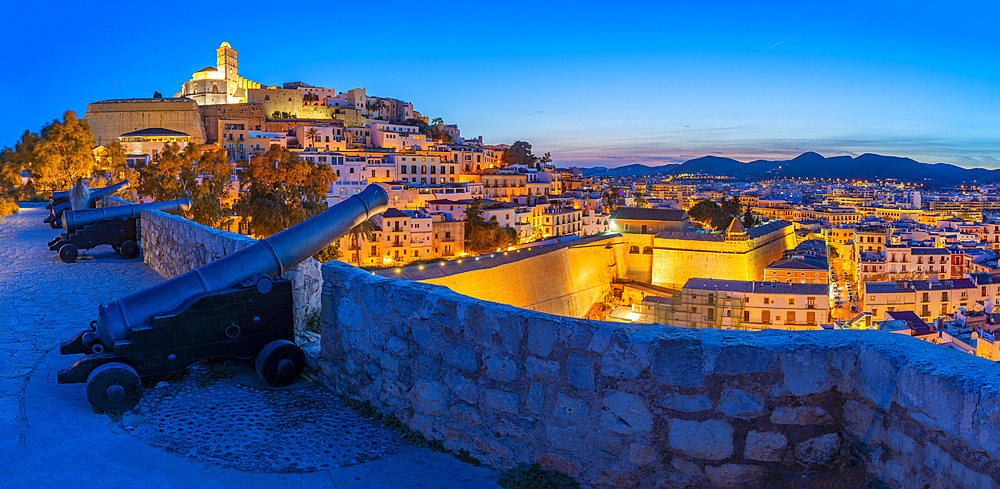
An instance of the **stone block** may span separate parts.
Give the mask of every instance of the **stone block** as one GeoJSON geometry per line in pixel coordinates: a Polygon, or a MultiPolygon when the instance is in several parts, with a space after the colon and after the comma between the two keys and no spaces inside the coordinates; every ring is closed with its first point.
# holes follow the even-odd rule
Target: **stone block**
{"type": "Polygon", "coordinates": [[[860,393],[871,401],[879,408],[887,409],[895,398],[897,372],[892,362],[880,353],[865,349],[859,351],[857,369],[859,380],[858,386],[860,393]]]}
{"type": "Polygon", "coordinates": [[[549,382],[556,382],[559,378],[560,363],[554,361],[542,360],[530,355],[525,361],[525,366],[528,378],[534,380],[549,382]]]}
{"type": "Polygon", "coordinates": [[[543,385],[536,382],[532,382],[529,387],[526,402],[526,406],[528,410],[536,414],[542,414],[544,410],[545,398],[543,385]]]}
{"type": "Polygon", "coordinates": [[[724,347],[716,358],[714,372],[723,375],[734,375],[764,372],[772,368],[774,364],[775,355],[772,349],[743,345],[724,347]]]}
{"type": "Polygon", "coordinates": [[[727,416],[746,419],[751,419],[759,416],[762,412],[764,406],[758,402],[745,392],[738,389],[725,389],[721,394],[718,405],[718,411],[727,416]]]}
{"type": "Polygon", "coordinates": [[[482,414],[476,407],[468,404],[460,403],[451,407],[450,411],[452,419],[459,422],[467,427],[477,426],[483,423],[482,414]]]}
{"type": "Polygon", "coordinates": [[[556,399],[553,415],[557,418],[578,422],[587,419],[589,412],[589,407],[587,401],[583,399],[567,396],[563,394],[559,394],[556,399]]]}
{"type": "Polygon", "coordinates": [[[695,462],[681,457],[674,457],[671,462],[674,469],[683,474],[690,476],[699,477],[703,476],[703,471],[695,462]]]}
{"type": "Polygon", "coordinates": [[[648,432],[652,430],[652,415],[639,396],[621,391],[613,391],[604,397],[603,404],[605,409],[601,415],[602,425],[607,429],[620,434],[630,434],[648,432]]]}
{"type": "Polygon", "coordinates": [[[702,348],[699,340],[687,339],[657,338],[650,343],[650,369],[653,379],[662,384],[685,387],[694,387],[701,386],[704,381],[704,357],[702,348]]]}
{"type": "Polygon", "coordinates": [[[823,465],[831,463],[839,457],[842,441],[839,433],[830,433],[798,443],[794,448],[794,454],[797,461],[810,465],[823,465]]]}
{"type": "Polygon", "coordinates": [[[594,387],[595,367],[595,362],[582,353],[574,352],[570,352],[567,356],[566,364],[567,374],[567,379],[570,385],[579,389],[591,389],[594,387]]]}
{"type": "Polygon", "coordinates": [[[583,350],[587,349],[591,342],[598,327],[590,322],[578,321],[573,323],[571,332],[569,336],[567,344],[568,348],[576,350],[583,350]]]}
{"type": "Polygon", "coordinates": [[[439,414],[448,408],[448,400],[449,390],[441,384],[436,382],[420,381],[414,385],[410,392],[413,400],[414,408],[421,412],[429,414],[439,414]]]}
{"type": "Polygon", "coordinates": [[[525,324],[526,322],[524,318],[518,315],[513,315],[498,321],[498,331],[501,343],[508,352],[513,355],[519,353],[524,333],[525,324]]]}
{"type": "Polygon", "coordinates": [[[667,392],[655,398],[654,403],[659,406],[668,409],[685,412],[698,412],[710,410],[712,407],[712,401],[706,396],[683,395],[681,394],[667,392]]]}
{"type": "Polygon", "coordinates": [[[668,424],[668,441],[671,447],[684,453],[689,457],[708,460],[720,460],[730,457],[733,452],[733,441],[734,427],[727,422],[719,420],[695,421],[676,419],[669,419],[668,424]]]}
{"type": "Polygon", "coordinates": [[[898,388],[897,401],[902,407],[912,412],[921,413],[930,419],[925,423],[931,428],[946,432],[958,432],[971,429],[973,422],[972,416],[976,412],[979,401],[979,389],[971,383],[956,382],[954,378],[928,373],[924,367],[906,366],[900,370],[897,383],[898,388]]]}
{"type": "Polygon", "coordinates": [[[513,453],[510,448],[505,445],[502,439],[490,436],[470,435],[477,450],[484,452],[494,457],[499,461],[506,461],[513,459],[513,453]]]}
{"type": "Polygon", "coordinates": [[[745,458],[752,460],[770,462],[777,462],[781,461],[787,447],[787,438],[779,432],[773,431],[765,431],[765,432],[750,430],[747,435],[744,453],[745,458]]]}
{"type": "Polygon", "coordinates": [[[455,393],[457,397],[471,404],[475,404],[477,402],[479,390],[477,384],[471,379],[463,375],[457,374],[450,374],[445,377],[445,381],[448,387],[455,393]]]}
{"type": "Polygon", "coordinates": [[[601,358],[601,373],[606,376],[621,379],[635,379],[644,370],[649,367],[649,359],[644,355],[639,355],[633,348],[624,331],[619,331],[613,336],[611,341],[601,358]]]}
{"type": "Polygon", "coordinates": [[[829,376],[825,363],[825,355],[819,351],[801,349],[799,350],[781,352],[780,357],[785,386],[788,393],[794,396],[801,396],[823,392],[829,389],[829,376]]]}
{"type": "Polygon", "coordinates": [[[794,408],[788,407],[779,407],[774,410],[770,417],[771,422],[775,424],[790,425],[823,425],[833,423],[833,417],[823,408],[812,406],[794,408]]]}
{"type": "Polygon", "coordinates": [[[503,382],[513,382],[517,379],[518,373],[518,368],[517,363],[513,358],[487,353],[483,355],[483,361],[485,369],[485,375],[490,379],[503,382]]]}
{"type": "Polygon", "coordinates": [[[636,443],[634,442],[629,445],[628,456],[628,461],[637,466],[644,466],[653,462],[657,456],[657,451],[654,447],[641,443],[636,443]]]}
{"type": "Polygon", "coordinates": [[[546,357],[551,353],[557,342],[557,322],[546,318],[533,317],[528,321],[527,330],[527,347],[528,351],[539,357],[546,357]]]}
{"type": "Polygon", "coordinates": [[[519,401],[519,397],[516,393],[497,390],[495,389],[485,389],[484,405],[498,411],[515,414],[518,412],[519,401]]]}
{"type": "Polygon", "coordinates": [[[590,351],[602,354],[606,351],[610,343],[612,337],[615,333],[615,329],[606,324],[600,324],[591,336],[591,340],[587,348],[590,351]]]}
{"type": "Polygon", "coordinates": [[[566,474],[575,478],[579,476],[582,468],[580,463],[559,454],[544,452],[535,455],[535,462],[539,463],[541,467],[547,470],[555,470],[566,474]]]}
{"type": "Polygon", "coordinates": [[[479,368],[475,352],[470,348],[458,345],[449,345],[444,352],[444,362],[465,372],[471,374],[475,374],[479,372],[479,368]]]}
{"type": "Polygon", "coordinates": [[[584,434],[575,426],[563,427],[549,425],[545,427],[546,434],[546,438],[554,449],[565,450],[572,452],[582,452],[589,448],[584,434]]]}
{"type": "Polygon", "coordinates": [[[414,341],[421,350],[429,350],[437,348],[439,344],[439,338],[432,332],[428,329],[421,327],[416,327],[411,330],[411,335],[414,341]]]}
{"type": "Polygon", "coordinates": [[[738,464],[724,464],[720,466],[705,466],[705,472],[706,478],[712,483],[717,486],[722,486],[726,487],[735,485],[748,486],[753,486],[753,482],[760,478],[764,475],[764,468],[756,465],[738,464]]]}
{"type": "Polygon", "coordinates": [[[639,483],[639,479],[631,470],[624,468],[610,467],[604,469],[596,481],[601,487],[636,487],[639,483]]]}

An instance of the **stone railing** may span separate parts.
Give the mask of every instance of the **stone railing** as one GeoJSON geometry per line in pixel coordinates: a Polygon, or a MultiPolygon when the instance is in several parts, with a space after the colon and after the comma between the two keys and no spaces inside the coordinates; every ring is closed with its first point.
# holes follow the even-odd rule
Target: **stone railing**
{"type": "MultiPolygon", "coordinates": [[[[141,248],[144,262],[163,277],[171,278],[199,267],[248,246],[256,241],[246,236],[205,226],[181,217],[157,211],[143,210],[141,216],[141,248]]],[[[283,277],[292,282],[294,322],[297,330],[301,330],[308,315],[319,307],[321,286],[320,263],[311,257],[284,273],[283,277]]]]}
{"type": "Polygon", "coordinates": [[[535,461],[597,487],[778,486],[821,487],[862,487],[873,478],[891,487],[995,487],[1000,481],[1000,383],[993,381],[1000,371],[997,364],[905,336],[872,331],[758,332],[688,329],[657,325],[637,326],[560,317],[469,298],[439,286],[376,276],[343,263],[324,264],[321,377],[337,393],[363,399],[451,449],[463,449],[499,468],[535,461]]]}
{"type": "Polygon", "coordinates": [[[125,200],[115,196],[102,196],[101,198],[97,199],[95,203],[96,207],[109,207],[132,204],[125,200]]]}

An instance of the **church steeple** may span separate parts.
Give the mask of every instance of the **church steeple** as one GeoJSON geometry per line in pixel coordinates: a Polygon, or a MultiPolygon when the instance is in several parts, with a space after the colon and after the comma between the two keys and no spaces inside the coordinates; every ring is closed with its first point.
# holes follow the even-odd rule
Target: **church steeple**
{"type": "Polygon", "coordinates": [[[225,79],[233,84],[232,86],[235,87],[238,81],[237,58],[237,51],[231,47],[228,42],[223,42],[217,50],[217,68],[219,72],[223,73],[225,79]]]}

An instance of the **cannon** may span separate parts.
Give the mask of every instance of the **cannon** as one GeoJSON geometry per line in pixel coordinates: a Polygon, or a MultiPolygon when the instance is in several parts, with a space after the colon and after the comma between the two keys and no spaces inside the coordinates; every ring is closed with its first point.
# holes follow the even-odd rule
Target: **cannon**
{"type": "Polygon", "coordinates": [[[67,210],[63,212],[61,224],[66,232],[48,243],[50,250],[58,252],[61,259],[67,263],[75,262],[81,249],[88,249],[105,244],[110,245],[126,259],[132,259],[139,256],[138,236],[138,221],[142,210],[157,210],[173,214],[188,210],[192,203],[188,198],[166,201],[78,210],[67,210]]]}
{"type": "MultiPolygon", "coordinates": [[[[50,203],[46,206],[50,211],[49,215],[45,218],[43,222],[48,223],[54,230],[61,226],[62,213],[71,208],[70,195],[70,191],[60,191],[54,192],[50,198],[50,203]]],[[[95,208],[97,198],[107,195],[111,195],[121,189],[129,188],[130,183],[127,179],[107,187],[90,190],[86,208],[95,208]]]]}
{"type": "Polygon", "coordinates": [[[240,250],[148,289],[98,305],[97,319],[86,329],[60,344],[61,354],[85,354],[72,365],[58,372],[58,383],[86,383],[87,398],[96,409],[119,413],[131,409],[142,396],[141,377],[172,374],[204,358],[231,357],[250,360],[259,376],[271,387],[284,387],[298,378],[305,364],[304,352],[294,343],[291,282],[280,277],[282,273],[306,259],[345,234],[354,226],[387,209],[388,197],[385,190],[373,183],[361,192],[313,217],[240,250]]]}

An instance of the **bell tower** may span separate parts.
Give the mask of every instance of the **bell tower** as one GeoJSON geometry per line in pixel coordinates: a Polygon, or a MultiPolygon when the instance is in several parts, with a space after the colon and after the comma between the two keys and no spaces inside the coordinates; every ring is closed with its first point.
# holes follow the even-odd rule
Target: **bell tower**
{"type": "Polygon", "coordinates": [[[224,74],[224,78],[231,83],[233,87],[237,86],[238,77],[237,64],[237,51],[231,47],[228,42],[223,42],[217,50],[217,69],[224,74]]]}

